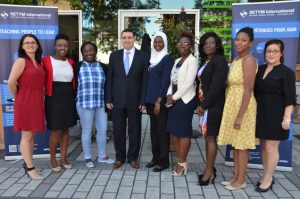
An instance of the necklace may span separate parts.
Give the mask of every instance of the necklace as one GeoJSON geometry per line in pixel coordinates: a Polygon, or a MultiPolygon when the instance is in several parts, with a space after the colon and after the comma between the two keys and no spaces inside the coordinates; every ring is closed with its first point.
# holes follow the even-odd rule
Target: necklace
{"type": "Polygon", "coordinates": [[[209,59],[208,58],[205,62],[205,64],[207,64],[212,60],[209,59]]]}

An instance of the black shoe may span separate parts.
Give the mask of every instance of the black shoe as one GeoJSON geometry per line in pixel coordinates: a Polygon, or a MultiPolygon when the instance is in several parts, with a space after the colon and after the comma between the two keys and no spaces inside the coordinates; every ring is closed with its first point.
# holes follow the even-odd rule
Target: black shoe
{"type": "Polygon", "coordinates": [[[146,163],[146,168],[151,168],[155,166],[156,164],[156,163],[152,161],[150,162],[147,164],[146,163]]]}
{"type": "MultiPolygon", "coordinates": [[[[262,183],[258,181],[256,185],[256,187],[259,187],[261,184],[262,183]]],[[[272,184],[275,184],[275,180],[273,176],[272,180],[272,184]]]]}
{"type": "Polygon", "coordinates": [[[266,192],[270,189],[272,189],[273,183],[272,181],[270,185],[270,186],[265,189],[260,188],[259,186],[255,188],[255,191],[260,192],[266,192]]]}
{"type": "Polygon", "coordinates": [[[209,183],[211,178],[212,185],[213,183],[214,185],[214,181],[217,175],[217,171],[215,167],[213,167],[213,174],[214,174],[212,179],[212,175],[209,179],[208,177],[208,180],[204,181],[202,181],[203,175],[204,174],[198,175],[198,184],[201,186],[207,186],[209,183]]]}
{"type": "Polygon", "coordinates": [[[24,171],[25,169],[25,174],[27,174],[27,166],[25,162],[23,164],[24,171]]]}
{"type": "Polygon", "coordinates": [[[205,186],[209,185],[210,181],[212,185],[213,183],[214,185],[214,181],[216,177],[216,175],[213,175],[209,177],[206,181],[202,181],[202,179],[203,175],[199,175],[198,178],[198,184],[201,186],[205,186]]]}
{"type": "Polygon", "coordinates": [[[213,167],[213,171],[215,176],[217,175],[217,171],[215,167],[213,167]]]}
{"type": "Polygon", "coordinates": [[[38,172],[38,175],[35,175],[35,176],[31,174],[31,171],[35,170],[35,167],[29,168],[27,166],[25,162],[23,164],[24,171],[25,169],[25,174],[27,174],[28,178],[31,178],[33,180],[42,180],[43,178],[38,172]]]}
{"type": "Polygon", "coordinates": [[[168,168],[169,167],[159,166],[155,166],[155,169],[154,167],[153,172],[160,172],[168,168]]]}

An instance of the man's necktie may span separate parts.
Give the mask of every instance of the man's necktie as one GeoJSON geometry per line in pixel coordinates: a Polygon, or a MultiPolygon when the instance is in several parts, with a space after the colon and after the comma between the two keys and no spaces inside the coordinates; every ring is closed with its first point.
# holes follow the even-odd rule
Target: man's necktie
{"type": "Polygon", "coordinates": [[[125,52],[124,66],[126,75],[128,74],[130,66],[129,56],[130,52],[126,51],[128,52],[125,52]]]}

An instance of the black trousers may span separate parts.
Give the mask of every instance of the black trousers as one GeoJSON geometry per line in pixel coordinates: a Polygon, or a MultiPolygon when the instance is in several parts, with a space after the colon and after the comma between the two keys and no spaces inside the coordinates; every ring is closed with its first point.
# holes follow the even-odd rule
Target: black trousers
{"type": "Polygon", "coordinates": [[[166,132],[166,126],[167,122],[168,110],[164,105],[162,102],[159,116],[154,115],[154,104],[148,104],[147,107],[147,112],[150,116],[150,132],[152,148],[152,152],[153,156],[152,161],[163,167],[169,167],[169,156],[170,138],[170,134],[166,132]]]}
{"type": "Polygon", "coordinates": [[[128,120],[128,130],[129,146],[127,154],[127,158],[128,162],[133,161],[137,161],[139,156],[140,149],[141,143],[141,114],[140,110],[136,109],[132,110],[126,108],[124,109],[113,109],[112,114],[113,125],[114,145],[116,153],[116,160],[124,163],[126,160],[126,134],[127,118],[128,120]]]}

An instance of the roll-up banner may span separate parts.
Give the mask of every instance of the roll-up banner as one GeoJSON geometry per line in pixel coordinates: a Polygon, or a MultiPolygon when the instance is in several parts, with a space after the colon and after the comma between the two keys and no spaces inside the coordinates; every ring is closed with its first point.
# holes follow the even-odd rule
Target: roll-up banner
{"type": "MultiPolygon", "coordinates": [[[[281,39],[285,45],[284,57],[285,55],[285,64],[295,71],[297,58],[300,23],[300,1],[284,1],[280,2],[234,4],[232,5],[232,42],[238,30],[247,26],[254,28],[254,41],[251,50],[252,55],[257,58],[259,64],[265,63],[263,53],[265,42],[271,39],[281,39]]],[[[280,158],[276,170],[292,171],[292,147],[293,127],[291,123],[289,139],[281,142],[279,148],[280,158]]],[[[254,168],[262,168],[261,151],[261,147],[257,146],[256,150],[249,150],[249,159],[248,166],[254,168]]],[[[232,166],[233,164],[233,151],[231,147],[227,145],[225,160],[225,164],[232,166]]],[[[235,57],[236,53],[233,48],[232,56],[235,57]]]]}
{"type": "MultiPolygon", "coordinates": [[[[24,34],[30,33],[36,35],[40,41],[44,55],[53,54],[54,48],[54,40],[55,36],[58,32],[58,9],[55,7],[23,6],[8,5],[0,4],[0,57],[0,120],[0,141],[3,141],[3,137],[4,135],[5,149],[5,159],[8,160],[21,158],[19,143],[20,143],[21,133],[13,132],[14,114],[14,101],[12,95],[8,89],[7,82],[11,69],[13,63],[18,57],[17,53],[19,40],[24,34]]],[[[49,140],[49,132],[39,132],[35,138],[34,157],[49,157],[49,152],[48,142],[49,140]]]]}

